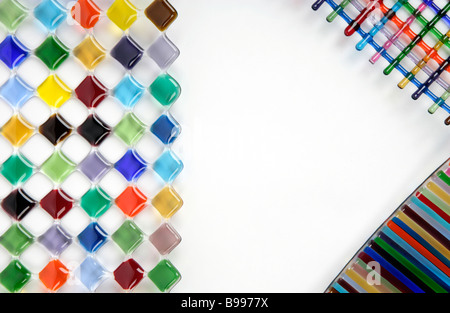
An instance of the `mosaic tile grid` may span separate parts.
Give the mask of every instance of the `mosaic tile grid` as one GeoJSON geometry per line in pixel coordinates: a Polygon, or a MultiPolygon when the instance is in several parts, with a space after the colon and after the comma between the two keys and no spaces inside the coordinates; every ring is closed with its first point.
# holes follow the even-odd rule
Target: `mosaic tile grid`
{"type": "Polygon", "coordinates": [[[0,292],[169,292],[182,277],[169,257],[182,239],[171,223],[171,218],[184,204],[173,183],[183,169],[183,163],[171,148],[180,133],[181,127],[169,111],[180,96],[181,88],[177,80],[167,72],[180,53],[166,32],[177,17],[176,9],[166,0],[41,0],[0,0],[0,164],[0,292]]]}

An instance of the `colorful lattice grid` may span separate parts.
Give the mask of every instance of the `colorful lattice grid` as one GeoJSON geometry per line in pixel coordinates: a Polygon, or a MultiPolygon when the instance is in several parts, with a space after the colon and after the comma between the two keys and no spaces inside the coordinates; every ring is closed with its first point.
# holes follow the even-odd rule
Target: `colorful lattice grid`
{"type": "Polygon", "coordinates": [[[127,0],[93,1],[44,0],[40,1],[0,0],[0,200],[0,292],[135,292],[170,291],[182,277],[168,257],[182,240],[169,219],[183,206],[183,201],[172,183],[183,169],[183,164],[171,146],[180,133],[180,126],[169,111],[180,95],[180,85],[167,71],[179,55],[179,51],[165,32],[177,17],[177,12],[167,0],[139,1],[127,0]]]}
{"type": "MultiPolygon", "coordinates": [[[[347,37],[357,33],[362,37],[356,46],[356,50],[363,50],[368,44],[374,48],[375,54],[371,57],[370,62],[375,64],[382,56],[388,63],[383,72],[387,76],[396,68],[404,77],[398,84],[399,88],[403,89],[411,82],[416,88],[412,95],[412,99],[416,100],[425,93],[433,102],[427,111],[432,114],[441,107],[450,114],[450,106],[447,100],[450,96],[450,18],[448,14],[450,10],[450,3],[445,0],[395,0],[344,0],[339,3],[332,0],[318,0],[312,6],[316,10],[326,1],[332,9],[326,20],[331,23],[338,15],[348,24],[344,32],[347,37]]],[[[450,125],[450,115],[445,121],[446,125],[450,125]]]]}
{"type": "MultiPolygon", "coordinates": [[[[388,293],[413,292],[419,293],[428,292],[450,293],[450,164],[448,160],[423,183],[384,223],[356,254],[327,289],[327,293],[351,293],[384,292],[388,293]]],[[[354,0],[344,0],[339,4],[331,0],[318,0],[312,6],[316,11],[325,1],[334,9],[327,17],[327,22],[331,22],[339,15],[348,25],[344,32],[347,37],[357,32],[362,37],[356,46],[357,50],[363,50],[369,43],[376,51],[370,60],[373,64],[382,57],[389,62],[383,73],[387,76],[396,68],[404,77],[397,86],[404,89],[411,81],[417,88],[411,97],[416,100],[423,94],[427,94],[435,103],[427,110],[432,114],[440,107],[450,112],[449,107],[446,101],[450,95],[449,73],[450,67],[450,19],[448,15],[450,11],[450,2],[426,0],[422,1],[405,0],[391,1],[375,0],[366,1],[354,0]],[[407,58],[413,63],[408,67],[407,58]],[[438,91],[442,96],[436,96],[438,91]],[[398,48],[396,52],[392,47],[398,48]]],[[[444,122],[450,125],[450,117],[444,122]]]]}

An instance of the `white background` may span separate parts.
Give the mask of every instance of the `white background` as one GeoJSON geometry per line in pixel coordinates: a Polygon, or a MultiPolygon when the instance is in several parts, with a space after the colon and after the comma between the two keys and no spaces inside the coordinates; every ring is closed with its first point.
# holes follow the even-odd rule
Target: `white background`
{"type": "Polygon", "coordinates": [[[322,292],[369,236],[418,185],[450,155],[450,130],[442,122],[446,116],[442,110],[431,116],[426,111],[431,102],[426,96],[415,102],[409,97],[415,89],[411,86],[402,91],[395,86],[402,79],[397,72],[386,77],[381,73],[386,64],[383,60],[373,67],[368,61],[373,52],[369,46],[362,52],[356,52],[357,35],[349,39],[343,35],[344,23],[338,19],[331,25],[324,21],[331,9],[325,4],[317,13],[311,10],[311,0],[170,0],[180,15],[167,34],[181,49],[181,56],[169,71],[182,85],[184,91],[172,111],[183,127],[183,132],[174,148],[183,158],[186,168],[174,184],[186,203],[172,221],[183,237],[183,242],[172,254],[171,258],[184,277],[173,292],[322,292]]]}

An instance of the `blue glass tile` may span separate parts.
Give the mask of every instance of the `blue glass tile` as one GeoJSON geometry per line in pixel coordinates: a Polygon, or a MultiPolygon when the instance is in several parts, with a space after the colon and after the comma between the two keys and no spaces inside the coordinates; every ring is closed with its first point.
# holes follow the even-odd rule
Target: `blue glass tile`
{"type": "Polygon", "coordinates": [[[119,171],[127,180],[127,181],[131,181],[135,180],[140,177],[145,170],[147,166],[146,162],[133,150],[129,149],[125,154],[115,165],[115,169],[119,171]]]}
{"type": "Polygon", "coordinates": [[[0,96],[8,102],[11,106],[20,108],[21,106],[33,96],[33,88],[30,86],[19,77],[17,76],[12,76],[6,83],[0,87],[0,96]]]}
{"type": "Polygon", "coordinates": [[[153,165],[154,171],[167,183],[171,183],[179,174],[183,169],[184,166],[181,160],[171,151],[167,150],[157,159],[153,165]]]}
{"type": "Polygon", "coordinates": [[[35,17],[49,30],[52,31],[56,29],[66,18],[67,15],[66,10],[60,3],[55,0],[44,0],[35,8],[34,13],[35,17]]]}
{"type": "Polygon", "coordinates": [[[143,55],[143,50],[132,38],[128,36],[121,37],[121,39],[110,52],[111,56],[124,66],[128,70],[132,69],[141,59],[143,55]]]}
{"type": "Polygon", "coordinates": [[[106,232],[96,222],[92,222],[78,235],[78,239],[80,243],[89,253],[93,253],[99,249],[106,241],[108,236],[106,232]]]}
{"type": "Polygon", "coordinates": [[[80,265],[75,272],[75,274],[77,277],[89,291],[94,291],[98,287],[105,277],[105,275],[107,272],[105,268],[92,257],[88,256],[80,265]]]}
{"type": "Polygon", "coordinates": [[[169,144],[173,142],[177,138],[181,131],[181,127],[178,123],[172,116],[164,114],[158,118],[158,120],[153,123],[150,130],[154,135],[160,139],[163,144],[169,144]]]}
{"type": "Polygon", "coordinates": [[[18,66],[27,58],[29,54],[29,50],[14,36],[8,35],[0,44],[0,60],[4,63],[11,69],[12,69],[18,66]]]}
{"type": "Polygon", "coordinates": [[[145,92],[145,88],[131,76],[127,76],[122,79],[117,86],[113,90],[114,95],[124,106],[128,108],[132,108],[141,98],[145,92]]]}

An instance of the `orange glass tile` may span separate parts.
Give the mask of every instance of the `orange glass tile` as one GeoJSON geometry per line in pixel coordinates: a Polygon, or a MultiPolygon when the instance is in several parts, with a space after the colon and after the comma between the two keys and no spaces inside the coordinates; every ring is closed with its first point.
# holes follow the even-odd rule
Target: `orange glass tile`
{"type": "Polygon", "coordinates": [[[17,147],[21,146],[31,137],[34,132],[33,126],[23,117],[21,115],[15,114],[11,118],[1,129],[1,133],[4,137],[10,141],[12,145],[17,147]]]}
{"type": "Polygon", "coordinates": [[[124,214],[130,217],[134,217],[146,206],[147,198],[137,187],[133,186],[128,186],[122,193],[115,201],[117,206],[122,210],[124,214]]]}
{"type": "Polygon", "coordinates": [[[101,11],[97,5],[91,0],[78,0],[72,8],[71,11],[72,18],[80,24],[84,29],[89,29],[95,26],[99,19],[101,11]]]}
{"type": "Polygon", "coordinates": [[[63,286],[69,277],[69,271],[67,267],[63,263],[57,259],[53,259],[55,260],[50,261],[39,274],[39,278],[46,288],[52,291],[56,291],[63,286]]]}

